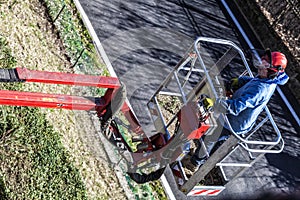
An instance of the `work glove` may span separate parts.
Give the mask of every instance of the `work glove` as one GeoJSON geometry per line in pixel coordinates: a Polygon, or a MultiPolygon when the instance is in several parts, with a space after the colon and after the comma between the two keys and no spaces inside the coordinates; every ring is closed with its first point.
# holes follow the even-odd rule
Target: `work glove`
{"type": "Polygon", "coordinates": [[[239,79],[238,78],[235,78],[231,79],[231,88],[232,90],[236,90],[239,89],[239,79]]]}
{"type": "Polygon", "coordinates": [[[211,111],[213,110],[214,100],[210,98],[206,97],[203,99],[203,104],[206,109],[206,110],[211,111]]]}
{"type": "Polygon", "coordinates": [[[234,78],[232,79],[225,84],[226,90],[226,96],[230,98],[231,98],[234,92],[239,89],[239,78],[234,78]]]}

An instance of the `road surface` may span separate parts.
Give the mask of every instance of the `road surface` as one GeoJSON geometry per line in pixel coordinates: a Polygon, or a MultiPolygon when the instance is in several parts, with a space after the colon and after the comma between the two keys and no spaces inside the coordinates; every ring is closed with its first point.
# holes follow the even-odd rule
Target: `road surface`
{"type": "MultiPolygon", "coordinates": [[[[218,1],[214,0],[199,1],[195,0],[186,1],[182,0],[151,0],[147,1],[137,0],[124,1],[116,0],[107,1],[103,0],[78,0],[94,29],[116,74],[126,86],[128,91],[128,98],[145,132],[153,132],[153,127],[150,122],[150,118],[145,108],[147,102],[162,81],[197,37],[201,36],[225,39],[241,45],[236,31],[225,16],[218,1]]],[[[230,183],[225,191],[218,196],[210,199],[239,198],[249,198],[270,191],[277,191],[283,193],[300,190],[300,160],[299,135],[300,129],[291,116],[279,95],[275,94],[268,106],[283,135],[286,145],[284,151],[279,154],[267,154],[260,161],[250,168],[239,178],[230,183]]],[[[200,199],[185,196],[179,191],[173,190],[176,199],[200,199]]],[[[217,52],[213,48],[212,53],[217,52]]]]}

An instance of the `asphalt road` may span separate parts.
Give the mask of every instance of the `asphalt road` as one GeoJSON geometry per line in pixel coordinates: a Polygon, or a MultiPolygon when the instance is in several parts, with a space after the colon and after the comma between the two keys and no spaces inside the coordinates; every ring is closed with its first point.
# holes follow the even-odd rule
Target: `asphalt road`
{"type": "MultiPolygon", "coordinates": [[[[117,75],[126,86],[128,91],[128,98],[145,132],[152,132],[153,128],[149,116],[145,110],[146,103],[162,81],[192,43],[199,36],[212,37],[230,40],[239,45],[238,34],[230,24],[223,13],[217,0],[206,0],[202,1],[192,0],[188,1],[180,0],[150,0],[146,1],[140,0],[130,0],[126,1],[116,0],[107,1],[103,0],[79,0],[93,27],[117,75]]],[[[210,199],[221,199],[228,198],[241,199],[250,198],[271,191],[277,191],[281,193],[300,191],[300,168],[299,127],[292,118],[278,94],[275,94],[268,106],[269,106],[273,116],[281,131],[286,144],[284,151],[279,154],[267,154],[260,161],[250,168],[239,178],[230,183],[225,191],[218,196],[210,199]]],[[[177,199],[200,199],[185,196],[179,191],[173,190],[177,199]]]]}

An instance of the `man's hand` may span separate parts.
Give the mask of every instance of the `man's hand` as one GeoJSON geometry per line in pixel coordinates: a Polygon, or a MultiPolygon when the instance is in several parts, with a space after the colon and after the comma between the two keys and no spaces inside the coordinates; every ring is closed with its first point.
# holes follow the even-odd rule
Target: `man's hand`
{"type": "Polygon", "coordinates": [[[236,90],[239,89],[239,81],[238,80],[240,79],[236,78],[232,78],[234,79],[231,79],[231,88],[232,90],[236,90]]]}
{"type": "Polygon", "coordinates": [[[239,89],[240,85],[239,87],[239,78],[235,78],[231,79],[231,80],[227,82],[226,87],[226,96],[230,98],[231,98],[234,92],[239,89]]]}
{"type": "Polygon", "coordinates": [[[209,111],[212,111],[214,103],[214,100],[210,98],[206,97],[203,99],[203,104],[205,108],[209,111]]]}

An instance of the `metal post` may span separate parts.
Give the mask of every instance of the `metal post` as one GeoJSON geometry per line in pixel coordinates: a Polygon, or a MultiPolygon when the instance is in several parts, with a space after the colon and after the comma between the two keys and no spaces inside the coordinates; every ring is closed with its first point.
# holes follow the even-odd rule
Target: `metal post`
{"type": "Polygon", "coordinates": [[[58,18],[64,9],[65,7],[65,5],[62,6],[64,7],[62,7],[57,15],[53,21],[54,24],[55,22],[58,18]]]}
{"type": "Polygon", "coordinates": [[[83,48],[80,53],[75,62],[72,66],[72,68],[74,68],[78,62],[82,55],[85,49],[86,48],[83,48]]]}

